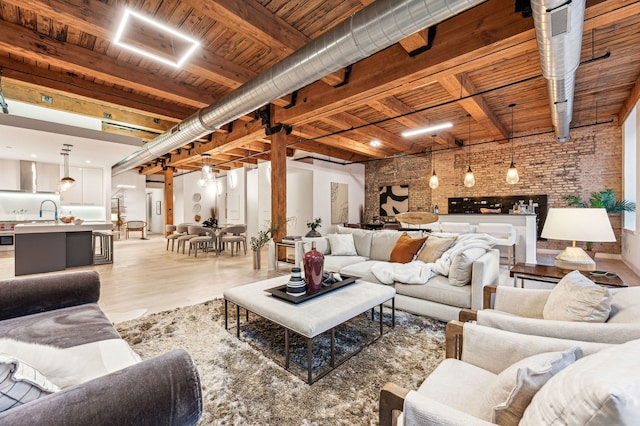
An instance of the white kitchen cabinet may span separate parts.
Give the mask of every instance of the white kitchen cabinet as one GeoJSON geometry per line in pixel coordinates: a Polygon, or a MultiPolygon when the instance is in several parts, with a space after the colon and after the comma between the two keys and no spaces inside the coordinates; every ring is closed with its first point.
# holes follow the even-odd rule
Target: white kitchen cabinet
{"type": "Polygon", "coordinates": [[[0,190],[19,190],[20,184],[20,168],[18,160],[0,159],[0,190]]]}
{"type": "Polygon", "coordinates": [[[76,180],[76,184],[68,190],[60,193],[61,204],[65,206],[82,205],[99,206],[104,205],[103,184],[103,169],[91,168],[69,167],[69,176],[76,180]]]}

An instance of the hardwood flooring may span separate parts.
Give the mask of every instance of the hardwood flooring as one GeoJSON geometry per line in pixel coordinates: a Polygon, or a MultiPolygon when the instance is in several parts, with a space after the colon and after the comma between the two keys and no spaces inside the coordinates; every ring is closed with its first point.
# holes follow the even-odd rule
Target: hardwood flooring
{"type": "MultiPolygon", "coordinates": [[[[262,254],[262,269],[254,270],[252,264],[252,253],[231,256],[228,251],[217,257],[214,252],[196,257],[165,250],[166,242],[162,236],[151,234],[148,240],[134,239],[114,241],[114,263],[73,269],[73,270],[94,269],[100,273],[102,285],[99,304],[112,321],[117,322],[135,318],[142,315],[200,303],[221,296],[224,289],[289,273],[289,268],[281,268],[279,272],[268,271],[268,258],[266,249],[262,254]]],[[[597,261],[598,268],[617,272],[630,285],[640,285],[640,278],[622,262],[617,260],[604,259],[597,261]]],[[[0,279],[14,278],[14,263],[13,252],[0,252],[0,279]]],[[[505,266],[501,266],[501,282],[509,276],[505,266]]],[[[539,258],[554,258],[543,253],[539,258]]]]}

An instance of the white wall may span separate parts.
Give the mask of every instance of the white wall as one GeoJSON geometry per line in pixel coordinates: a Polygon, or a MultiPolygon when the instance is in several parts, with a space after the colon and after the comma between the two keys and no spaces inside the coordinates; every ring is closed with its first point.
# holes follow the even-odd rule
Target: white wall
{"type": "Polygon", "coordinates": [[[212,216],[212,208],[216,207],[216,187],[214,183],[210,183],[204,188],[197,185],[200,178],[200,173],[189,173],[178,176],[174,179],[174,224],[185,223],[197,223],[201,224],[212,216]],[[200,221],[196,221],[196,215],[200,215],[200,221]]]}
{"type": "Polygon", "coordinates": [[[124,221],[135,220],[139,220],[146,221],[146,177],[134,171],[128,171],[112,177],[111,182],[111,197],[119,196],[122,198],[121,209],[121,215],[124,221]],[[122,185],[131,186],[126,188],[119,188],[118,185],[122,185]]]}
{"type": "Polygon", "coordinates": [[[257,169],[247,170],[246,177],[246,186],[247,190],[246,203],[247,217],[246,215],[247,223],[247,235],[252,236],[256,235],[259,229],[259,196],[258,198],[259,190],[259,176],[260,170],[257,169]]]}
{"type": "Polygon", "coordinates": [[[146,190],[147,194],[151,196],[151,206],[150,217],[151,219],[148,225],[150,232],[157,233],[164,233],[165,216],[164,211],[165,207],[164,200],[164,190],[157,188],[147,188],[146,190]],[[160,202],[160,210],[159,214],[157,214],[157,202],[160,202]]]}
{"type": "MultiPolygon", "coordinates": [[[[622,238],[622,259],[635,273],[640,274],[640,212],[637,207],[635,214],[635,230],[633,231],[627,229],[623,229],[622,238]]],[[[640,174],[640,102],[635,107],[635,128],[636,156],[635,160],[636,176],[635,198],[636,202],[640,200],[640,183],[637,181],[640,174]]],[[[623,129],[623,144],[624,142],[625,134],[623,129]]]]}
{"type": "Polygon", "coordinates": [[[227,222],[231,224],[246,224],[246,174],[244,168],[237,168],[227,172],[227,186],[226,209],[227,222]]]}

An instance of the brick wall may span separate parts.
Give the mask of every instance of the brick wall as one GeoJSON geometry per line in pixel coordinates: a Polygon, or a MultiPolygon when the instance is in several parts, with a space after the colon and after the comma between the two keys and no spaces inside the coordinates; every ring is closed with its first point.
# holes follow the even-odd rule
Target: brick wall
{"type": "MultiPolygon", "coordinates": [[[[548,194],[550,207],[567,207],[562,199],[563,195],[579,195],[586,200],[591,192],[610,188],[614,190],[618,198],[622,198],[622,142],[621,129],[615,122],[571,130],[572,139],[564,145],[557,143],[552,133],[515,139],[515,161],[520,177],[519,184],[508,185],[504,179],[511,160],[510,144],[500,143],[488,143],[471,147],[471,164],[476,180],[476,185],[470,189],[463,186],[463,178],[467,168],[467,148],[437,151],[433,152],[433,163],[440,182],[439,188],[432,190],[427,184],[432,171],[432,158],[431,154],[370,162],[365,167],[365,219],[369,220],[379,212],[379,186],[409,184],[409,211],[430,211],[437,203],[440,213],[447,213],[447,201],[448,197],[548,194]]],[[[621,214],[610,214],[610,218],[617,241],[613,243],[595,243],[595,251],[619,254],[622,222],[621,214]]],[[[538,241],[538,248],[561,249],[568,244],[562,241],[538,241]]]]}

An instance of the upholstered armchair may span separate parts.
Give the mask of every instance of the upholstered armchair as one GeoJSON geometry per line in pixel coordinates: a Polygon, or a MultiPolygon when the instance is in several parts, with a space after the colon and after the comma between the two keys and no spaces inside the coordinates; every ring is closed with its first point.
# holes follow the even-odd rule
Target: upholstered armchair
{"type": "MultiPolygon", "coordinates": [[[[484,309],[479,311],[463,310],[460,314],[460,321],[475,321],[481,325],[519,333],[567,339],[582,340],[605,343],[622,343],[635,339],[640,339],[640,287],[608,289],[611,295],[609,313],[603,322],[580,321],[578,317],[571,320],[545,319],[545,306],[547,306],[553,289],[540,289],[518,288],[503,286],[484,286],[484,309]]],[[[570,306],[567,296],[563,297],[569,312],[574,313],[579,312],[577,308],[570,306]]],[[[592,308],[584,312],[592,313],[596,310],[592,308]]],[[[548,310],[546,317],[550,317],[548,310]]],[[[572,292],[577,296],[577,291],[572,292]]]]}
{"type": "Polygon", "coordinates": [[[129,233],[134,232],[141,232],[141,239],[145,239],[145,230],[147,226],[147,222],[143,221],[128,221],[124,223],[125,231],[125,239],[129,239],[129,233]]]}
{"type": "Polygon", "coordinates": [[[553,424],[634,424],[639,415],[637,401],[640,396],[640,360],[640,340],[618,345],[578,341],[520,334],[474,324],[451,321],[446,327],[446,357],[416,390],[410,390],[393,383],[387,383],[380,392],[379,419],[381,426],[398,425],[469,425],[514,424],[528,425],[553,424]]]}

